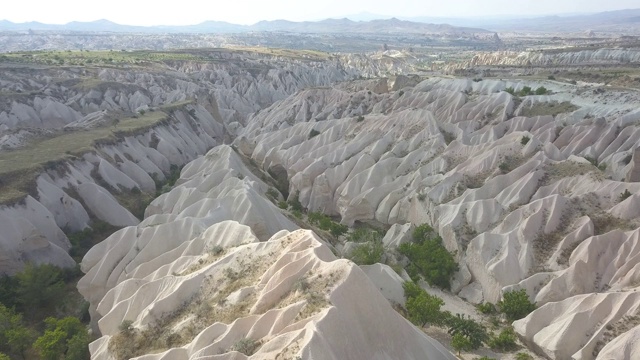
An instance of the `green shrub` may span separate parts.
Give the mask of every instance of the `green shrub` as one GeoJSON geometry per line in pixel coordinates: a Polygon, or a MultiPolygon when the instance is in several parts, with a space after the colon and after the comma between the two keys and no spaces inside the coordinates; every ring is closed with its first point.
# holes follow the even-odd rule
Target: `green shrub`
{"type": "Polygon", "coordinates": [[[280,193],[274,188],[269,188],[265,193],[266,196],[273,201],[275,201],[279,199],[280,197],[280,193]]]}
{"type": "Polygon", "coordinates": [[[302,219],[303,217],[303,216],[302,212],[294,209],[295,210],[291,210],[291,214],[296,218],[298,219],[302,219]]]}
{"type": "Polygon", "coordinates": [[[314,137],[321,134],[320,133],[320,132],[314,129],[312,129],[309,134],[308,137],[308,139],[312,139],[314,137]]]}
{"type": "Polygon", "coordinates": [[[519,96],[525,96],[533,94],[531,87],[527,86],[525,86],[518,92],[519,96]]]}
{"type": "Polygon", "coordinates": [[[499,169],[501,172],[501,173],[505,174],[509,172],[509,168],[510,168],[508,163],[504,162],[503,162],[499,164],[499,169]]]}
{"type": "Polygon", "coordinates": [[[631,196],[632,194],[628,189],[624,189],[626,190],[620,194],[619,197],[619,201],[621,202],[625,200],[631,196]]]}
{"type": "Polygon", "coordinates": [[[506,87],[504,91],[512,95],[515,95],[515,91],[513,87],[506,87]]]}
{"type": "Polygon", "coordinates": [[[383,236],[379,230],[368,228],[362,228],[358,228],[349,233],[347,237],[347,241],[358,243],[374,241],[380,241],[383,236]]]}
{"type": "Polygon", "coordinates": [[[133,321],[129,320],[125,320],[121,322],[121,323],[118,327],[119,331],[122,333],[129,333],[134,330],[133,325],[133,321]]]}
{"type": "Polygon", "coordinates": [[[550,91],[544,87],[542,86],[540,87],[539,87],[535,90],[535,94],[538,95],[545,95],[549,93],[550,93],[550,91]]]}
{"type": "Polygon", "coordinates": [[[348,258],[355,263],[359,265],[372,265],[381,262],[384,252],[384,248],[381,241],[373,241],[360,244],[350,253],[348,258]]]}
{"type": "Polygon", "coordinates": [[[554,75],[549,75],[548,78],[550,80],[555,80],[556,79],[554,75]]]}
{"type": "Polygon", "coordinates": [[[491,338],[487,344],[491,349],[503,352],[515,350],[517,347],[516,341],[516,337],[515,333],[512,328],[506,328],[501,331],[498,335],[491,338]]]}
{"type": "Polygon", "coordinates": [[[285,210],[288,209],[289,206],[287,202],[285,201],[279,201],[278,203],[278,207],[281,209],[285,210]]]}
{"type": "Polygon", "coordinates": [[[533,360],[533,357],[530,355],[526,353],[522,352],[518,353],[517,353],[515,358],[517,359],[515,360],[533,360]]]}
{"type": "Polygon", "coordinates": [[[243,338],[238,341],[232,346],[231,350],[239,352],[247,356],[253,355],[260,345],[260,342],[250,338],[243,338]]]}
{"type": "Polygon", "coordinates": [[[477,305],[478,312],[479,311],[484,314],[493,314],[497,312],[494,304],[490,303],[485,303],[477,305]]]}
{"type": "Polygon", "coordinates": [[[514,321],[523,318],[537,308],[534,303],[530,302],[529,298],[525,290],[521,289],[522,290],[512,291],[504,293],[503,298],[497,305],[501,312],[505,314],[510,321],[514,321]]]}
{"type": "Polygon", "coordinates": [[[356,122],[361,122],[365,120],[365,117],[361,115],[357,117],[356,122]]]}
{"type": "Polygon", "coordinates": [[[523,146],[527,144],[530,140],[530,137],[527,136],[523,136],[520,141],[523,146]]]}
{"type": "Polygon", "coordinates": [[[432,286],[436,286],[445,289],[449,289],[452,276],[458,269],[458,264],[456,263],[452,254],[446,250],[442,243],[442,239],[438,236],[427,238],[430,234],[432,230],[429,226],[420,226],[414,232],[414,240],[417,243],[406,243],[402,244],[398,247],[398,251],[409,259],[410,265],[406,268],[410,276],[418,274],[423,277],[432,286]]]}
{"type": "Polygon", "coordinates": [[[293,212],[294,211],[301,212],[303,211],[303,207],[299,200],[299,196],[300,192],[298,191],[297,191],[294,197],[290,198],[292,199],[288,201],[288,203],[293,212]]]}

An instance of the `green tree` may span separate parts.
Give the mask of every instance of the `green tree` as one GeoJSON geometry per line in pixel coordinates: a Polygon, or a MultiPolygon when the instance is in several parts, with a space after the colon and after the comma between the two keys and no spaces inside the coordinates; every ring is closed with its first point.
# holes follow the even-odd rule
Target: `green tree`
{"type": "Polygon", "coordinates": [[[458,353],[458,356],[460,356],[460,352],[463,351],[468,351],[472,350],[471,342],[468,338],[464,336],[460,333],[457,333],[459,334],[455,334],[452,338],[451,345],[458,353]]]}
{"type": "Polygon", "coordinates": [[[31,330],[24,326],[22,319],[22,315],[17,313],[1,304],[0,305],[0,350],[7,351],[14,354],[20,354],[24,358],[25,351],[30,347],[33,342],[34,336],[31,330]]]}
{"type": "Polygon", "coordinates": [[[72,354],[68,354],[76,356],[79,350],[77,347],[84,340],[88,345],[88,336],[85,337],[86,329],[79,319],[72,317],[67,317],[60,319],[50,318],[45,319],[46,328],[44,334],[35,341],[34,347],[40,354],[43,359],[48,360],[58,360],[68,353],[72,344],[72,354]]]}
{"type": "Polygon", "coordinates": [[[86,330],[78,333],[69,339],[67,343],[67,350],[65,360],[85,360],[90,358],[90,355],[88,346],[90,342],[90,338],[86,330]]]}
{"type": "Polygon", "coordinates": [[[536,305],[530,301],[525,289],[520,290],[507,292],[503,294],[503,299],[497,303],[499,310],[506,315],[509,321],[514,321],[523,318],[536,309],[536,305]]]}
{"type": "Polygon", "coordinates": [[[0,360],[11,360],[6,354],[2,353],[0,353],[0,360]]]}
{"type": "Polygon", "coordinates": [[[441,298],[429,294],[423,289],[414,284],[413,285],[405,283],[404,285],[406,301],[405,304],[409,320],[415,324],[423,327],[428,324],[442,325],[446,316],[440,309],[444,302],[441,298]]]}
{"type": "Polygon", "coordinates": [[[515,333],[512,328],[506,328],[501,331],[497,336],[493,336],[489,341],[487,345],[493,350],[504,351],[511,351],[517,349],[516,341],[516,337],[515,333]]]}
{"type": "Polygon", "coordinates": [[[448,333],[454,336],[460,335],[465,337],[469,342],[470,349],[476,349],[483,345],[482,344],[488,340],[488,335],[483,325],[470,318],[465,318],[464,315],[458,314],[456,316],[452,316],[447,319],[447,324],[449,328],[448,333]]]}
{"type": "Polygon", "coordinates": [[[406,243],[402,244],[398,247],[398,251],[409,259],[410,263],[407,269],[407,271],[415,282],[417,275],[421,275],[431,286],[436,286],[445,289],[449,289],[452,276],[458,269],[458,264],[456,263],[452,254],[448,252],[442,243],[442,239],[438,236],[428,239],[413,236],[417,243],[406,243]]]}
{"type": "Polygon", "coordinates": [[[36,309],[48,309],[58,300],[64,296],[64,287],[62,270],[55,266],[48,264],[39,265],[27,264],[22,272],[16,274],[18,285],[16,290],[17,300],[23,310],[28,310],[31,314],[36,309]]]}

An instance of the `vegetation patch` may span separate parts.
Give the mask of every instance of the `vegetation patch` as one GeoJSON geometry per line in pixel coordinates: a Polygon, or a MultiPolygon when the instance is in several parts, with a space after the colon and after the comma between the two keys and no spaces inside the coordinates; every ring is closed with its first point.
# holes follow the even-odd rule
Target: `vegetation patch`
{"type": "Polygon", "coordinates": [[[548,116],[546,115],[554,116],[565,113],[570,113],[575,111],[579,109],[578,107],[567,101],[559,103],[557,102],[539,102],[534,104],[530,107],[526,107],[522,109],[521,116],[529,117],[540,116],[548,116]]]}
{"type": "Polygon", "coordinates": [[[69,132],[64,132],[52,137],[37,140],[22,148],[10,151],[0,152],[0,204],[8,204],[18,201],[35,190],[35,180],[38,174],[46,170],[58,170],[64,161],[74,159],[87,152],[94,151],[97,144],[112,143],[125,136],[134,135],[148,130],[167,119],[167,114],[155,110],[137,118],[127,118],[120,120],[116,128],[110,127],[105,127],[69,132]]]}
{"type": "Polygon", "coordinates": [[[436,235],[432,228],[425,224],[419,226],[414,230],[413,237],[414,242],[401,244],[398,248],[400,253],[408,258],[409,264],[406,269],[410,277],[416,282],[422,277],[432,286],[436,286],[445,289],[449,289],[451,280],[454,274],[458,269],[458,265],[455,261],[453,255],[444,246],[440,237],[436,235]]]}
{"type": "Polygon", "coordinates": [[[514,321],[525,317],[534,310],[536,309],[536,305],[529,300],[529,297],[524,289],[507,292],[503,293],[503,299],[497,303],[500,312],[504,313],[509,321],[514,321]]]}

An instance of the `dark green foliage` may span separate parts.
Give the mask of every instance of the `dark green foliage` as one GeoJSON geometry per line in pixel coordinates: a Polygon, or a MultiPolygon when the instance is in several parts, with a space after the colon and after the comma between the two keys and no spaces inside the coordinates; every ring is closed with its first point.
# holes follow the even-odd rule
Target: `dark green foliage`
{"type": "Polygon", "coordinates": [[[550,93],[550,91],[544,87],[542,86],[540,87],[539,87],[535,90],[535,94],[538,95],[545,95],[549,93],[550,93]]]}
{"type": "Polygon", "coordinates": [[[512,328],[506,328],[501,331],[498,335],[491,338],[487,344],[491,349],[503,352],[508,351],[512,351],[517,348],[516,337],[515,333],[512,328]]]}
{"type": "Polygon", "coordinates": [[[484,314],[495,314],[497,311],[494,304],[490,303],[485,303],[477,305],[478,312],[479,311],[484,314]]]}
{"type": "Polygon", "coordinates": [[[527,136],[523,136],[521,139],[521,143],[523,146],[527,144],[530,140],[531,139],[527,136]]]}
{"type": "Polygon", "coordinates": [[[528,86],[524,86],[518,93],[519,96],[525,96],[533,94],[531,87],[528,86]]]}
{"type": "Polygon", "coordinates": [[[85,228],[84,230],[72,233],[66,232],[67,236],[70,241],[72,246],[69,253],[78,262],[80,262],[82,258],[94,245],[103,240],[119,228],[100,220],[95,219],[92,223],[90,227],[85,228]]]}
{"type": "Polygon", "coordinates": [[[404,95],[404,91],[400,90],[402,91],[399,91],[398,96],[401,97],[404,95]]]}
{"type": "Polygon", "coordinates": [[[453,255],[446,250],[442,243],[442,239],[439,236],[431,234],[433,230],[429,227],[424,225],[417,228],[414,232],[414,239],[415,243],[406,243],[402,244],[398,247],[398,251],[409,259],[410,263],[406,270],[413,279],[418,274],[424,278],[431,286],[436,286],[445,289],[449,289],[452,276],[458,270],[458,266],[454,259],[453,255]]]}
{"type": "Polygon", "coordinates": [[[324,214],[317,212],[308,212],[308,220],[310,224],[318,226],[322,230],[328,231],[336,238],[346,233],[349,228],[345,225],[340,224],[334,221],[328,216],[324,214]]]}
{"type": "Polygon", "coordinates": [[[510,321],[514,321],[523,318],[533,311],[536,307],[534,303],[530,302],[529,298],[525,290],[521,289],[522,290],[512,291],[504,293],[503,298],[497,305],[501,312],[505,314],[510,321]]]}
{"type": "Polygon", "coordinates": [[[284,210],[288,209],[288,203],[284,201],[280,201],[279,203],[278,201],[278,206],[280,209],[284,209],[284,210]]]}
{"type": "Polygon", "coordinates": [[[440,311],[441,306],[444,305],[444,301],[437,296],[431,295],[417,285],[411,282],[405,282],[403,285],[405,292],[405,296],[406,300],[405,305],[409,320],[415,324],[423,327],[428,324],[440,325],[443,324],[447,314],[440,311]]]}
{"type": "Polygon", "coordinates": [[[303,212],[303,207],[299,200],[299,196],[300,192],[298,191],[297,191],[294,197],[291,198],[288,202],[289,205],[292,210],[293,211],[303,212]]]}
{"type": "Polygon", "coordinates": [[[365,117],[361,115],[357,117],[356,122],[361,122],[365,120],[365,117]]]}
{"type": "Polygon", "coordinates": [[[464,315],[458,314],[455,316],[450,316],[447,320],[448,331],[450,335],[455,336],[459,334],[468,339],[471,350],[475,350],[488,340],[488,335],[484,326],[470,318],[465,318],[464,315]]]}
{"type": "Polygon", "coordinates": [[[548,78],[550,80],[555,80],[556,79],[554,75],[549,75],[548,78]]]}
{"type": "Polygon", "coordinates": [[[360,244],[349,254],[349,259],[355,263],[359,265],[370,265],[381,262],[384,252],[384,248],[381,241],[373,241],[360,244]]]}
{"type": "Polygon", "coordinates": [[[507,87],[504,91],[512,95],[515,95],[515,91],[513,87],[507,87]]]}
{"type": "Polygon", "coordinates": [[[502,173],[504,174],[509,172],[509,164],[505,162],[503,162],[499,164],[499,168],[502,173]]]}
{"type": "Polygon", "coordinates": [[[36,340],[34,347],[40,354],[43,359],[50,360],[58,360],[70,350],[68,345],[72,345],[72,352],[76,356],[81,350],[82,344],[88,345],[88,335],[86,335],[86,329],[82,323],[76,317],[66,317],[61,319],[49,318],[45,319],[46,329],[43,335],[36,340]]]}
{"type": "Polygon", "coordinates": [[[24,353],[32,344],[35,338],[33,331],[23,325],[22,315],[17,313],[1,304],[0,305],[0,350],[8,353],[22,356],[24,359],[24,353]]]}
{"type": "Polygon", "coordinates": [[[65,360],[85,360],[90,358],[90,355],[88,346],[90,342],[90,338],[88,333],[85,330],[76,334],[67,341],[67,351],[65,356],[65,360]]]}
{"type": "Polygon", "coordinates": [[[18,286],[16,290],[17,300],[21,309],[33,316],[37,312],[50,309],[55,302],[64,296],[63,270],[57,267],[49,264],[37,265],[27,264],[22,272],[18,273],[16,276],[18,282],[18,286]]]}
{"type": "Polygon", "coordinates": [[[598,166],[598,162],[597,159],[594,158],[590,156],[585,156],[583,157],[587,160],[593,165],[597,167],[598,166]]]}
{"type": "Polygon", "coordinates": [[[0,304],[3,304],[7,307],[11,308],[15,308],[18,304],[17,299],[17,295],[18,281],[16,277],[12,277],[7,275],[0,275],[0,304]]]}
{"type": "Polygon", "coordinates": [[[312,129],[309,134],[308,137],[308,139],[312,139],[314,137],[321,134],[320,133],[320,132],[314,129],[312,129]]]}
{"type": "Polygon", "coordinates": [[[631,196],[632,194],[628,189],[624,189],[626,190],[620,194],[619,197],[619,201],[621,202],[625,200],[631,196]]]}

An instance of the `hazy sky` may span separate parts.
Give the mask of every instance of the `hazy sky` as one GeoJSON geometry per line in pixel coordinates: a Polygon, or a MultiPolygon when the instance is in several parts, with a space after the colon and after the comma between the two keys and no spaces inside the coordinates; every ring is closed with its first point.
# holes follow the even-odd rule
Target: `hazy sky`
{"type": "Polygon", "coordinates": [[[61,24],[71,21],[89,21],[104,19],[127,25],[179,25],[194,24],[207,20],[218,20],[241,24],[251,24],[261,20],[285,19],[294,21],[315,20],[331,17],[338,17],[365,12],[400,17],[421,16],[456,17],[474,17],[504,15],[532,15],[594,12],[632,8],[640,8],[640,0],[381,0],[245,0],[180,0],[167,3],[163,1],[128,0],[91,1],[83,0],[4,0],[0,14],[0,18],[16,22],[36,21],[61,24]]]}

